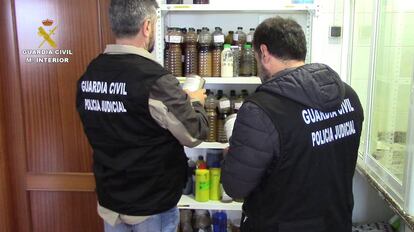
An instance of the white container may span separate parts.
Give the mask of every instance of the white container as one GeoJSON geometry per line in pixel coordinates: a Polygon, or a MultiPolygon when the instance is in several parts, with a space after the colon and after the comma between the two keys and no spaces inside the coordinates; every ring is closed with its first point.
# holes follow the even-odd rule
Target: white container
{"type": "Polygon", "coordinates": [[[222,52],[221,59],[221,77],[233,77],[233,57],[233,53],[230,46],[231,45],[225,44],[222,52]]]}

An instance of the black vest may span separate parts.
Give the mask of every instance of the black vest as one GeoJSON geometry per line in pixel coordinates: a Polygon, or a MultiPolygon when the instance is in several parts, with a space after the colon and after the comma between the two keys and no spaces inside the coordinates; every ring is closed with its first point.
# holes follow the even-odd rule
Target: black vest
{"type": "Polygon", "coordinates": [[[160,65],[153,61],[137,55],[100,55],[90,64],[85,73],[78,82],[77,103],[77,108],[83,124],[85,132],[93,150],[94,163],[93,167],[99,204],[104,207],[122,214],[139,216],[156,214],[172,208],[176,205],[181,195],[186,177],[187,160],[183,147],[175,137],[167,130],[159,126],[149,113],[149,92],[155,81],[167,73],[160,65]]]}
{"type": "Polygon", "coordinates": [[[247,218],[242,225],[242,231],[265,232],[351,232],[352,221],[353,199],[352,181],[356,163],[363,119],[363,111],[357,95],[350,87],[346,86],[345,100],[340,108],[332,112],[321,112],[301,104],[285,97],[261,91],[257,92],[248,100],[259,106],[272,120],[280,136],[280,159],[271,165],[270,170],[259,186],[246,200],[243,209],[247,218]]]}

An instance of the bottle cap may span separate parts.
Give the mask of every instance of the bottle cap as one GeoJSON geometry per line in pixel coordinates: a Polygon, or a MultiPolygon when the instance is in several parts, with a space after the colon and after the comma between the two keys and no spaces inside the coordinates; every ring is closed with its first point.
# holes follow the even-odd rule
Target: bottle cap
{"type": "Polygon", "coordinates": [[[250,49],[251,47],[251,45],[249,44],[245,44],[244,47],[246,49],[250,49]]]}
{"type": "Polygon", "coordinates": [[[194,32],[195,30],[195,28],[189,28],[189,32],[190,31],[194,32]]]}
{"type": "Polygon", "coordinates": [[[233,34],[235,32],[233,31],[229,31],[229,34],[233,34]]]}
{"type": "Polygon", "coordinates": [[[229,48],[230,50],[231,46],[230,44],[224,44],[224,48],[226,48],[224,49],[229,48]]]}
{"type": "Polygon", "coordinates": [[[200,165],[199,163],[198,169],[207,169],[206,163],[201,163],[200,165]]]}
{"type": "Polygon", "coordinates": [[[250,28],[250,31],[255,31],[255,28],[250,28]]]}
{"type": "Polygon", "coordinates": [[[198,160],[204,160],[203,156],[199,155],[201,156],[198,156],[198,160]]]}
{"type": "Polygon", "coordinates": [[[239,27],[236,29],[240,30],[243,30],[243,27],[239,27]]]}

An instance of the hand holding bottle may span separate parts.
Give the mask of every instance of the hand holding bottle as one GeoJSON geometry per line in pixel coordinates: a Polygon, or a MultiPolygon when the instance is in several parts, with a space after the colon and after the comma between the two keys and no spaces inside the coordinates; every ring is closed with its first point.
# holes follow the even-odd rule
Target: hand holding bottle
{"type": "Polygon", "coordinates": [[[199,101],[204,107],[206,97],[207,97],[205,93],[206,91],[205,89],[201,89],[193,92],[191,92],[187,90],[184,91],[187,93],[191,100],[194,100],[199,101]]]}

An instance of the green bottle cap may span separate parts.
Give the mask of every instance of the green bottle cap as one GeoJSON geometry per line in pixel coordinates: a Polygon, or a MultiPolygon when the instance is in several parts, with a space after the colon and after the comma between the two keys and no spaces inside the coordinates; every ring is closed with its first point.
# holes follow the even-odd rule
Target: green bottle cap
{"type": "Polygon", "coordinates": [[[249,44],[245,44],[244,47],[246,49],[250,49],[251,47],[251,45],[249,44]]]}
{"type": "Polygon", "coordinates": [[[229,44],[224,44],[224,48],[231,48],[231,45],[229,44]]]}

